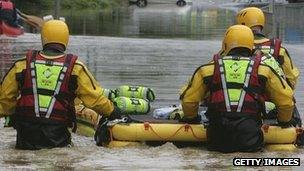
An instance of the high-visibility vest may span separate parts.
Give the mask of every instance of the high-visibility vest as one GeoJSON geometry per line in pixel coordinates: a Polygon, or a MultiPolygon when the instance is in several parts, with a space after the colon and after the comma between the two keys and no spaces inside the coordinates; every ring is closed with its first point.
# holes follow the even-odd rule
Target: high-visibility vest
{"type": "Polygon", "coordinates": [[[215,65],[214,74],[211,81],[209,83],[210,94],[208,104],[208,109],[213,112],[226,113],[230,113],[234,114],[237,113],[249,115],[256,115],[262,111],[260,104],[264,98],[263,89],[259,82],[258,77],[258,67],[261,60],[261,56],[251,57],[242,57],[228,56],[220,57],[219,55],[215,55],[213,60],[215,65]]]}
{"type": "Polygon", "coordinates": [[[71,75],[74,65],[77,59],[76,55],[68,54],[62,57],[54,59],[47,59],[40,55],[38,51],[29,51],[26,57],[26,68],[18,78],[21,96],[18,100],[15,114],[17,119],[51,123],[61,123],[68,124],[68,126],[72,126],[72,124],[75,120],[74,100],[76,96],[75,93],[77,86],[76,78],[71,75]]]}

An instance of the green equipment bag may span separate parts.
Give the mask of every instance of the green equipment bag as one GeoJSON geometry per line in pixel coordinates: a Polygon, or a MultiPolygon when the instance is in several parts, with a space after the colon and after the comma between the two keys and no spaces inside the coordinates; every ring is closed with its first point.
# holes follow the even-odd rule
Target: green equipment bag
{"type": "Polygon", "coordinates": [[[103,89],[103,95],[108,98],[108,99],[112,101],[116,98],[116,94],[114,90],[108,89],[104,88],[106,89],[103,89]]]}
{"type": "Polygon", "coordinates": [[[120,96],[134,98],[145,99],[149,101],[154,101],[155,99],[155,95],[153,89],[141,86],[131,86],[123,85],[116,89],[116,93],[117,97],[122,97],[120,96]]]}
{"type": "Polygon", "coordinates": [[[128,114],[139,114],[139,115],[143,114],[147,114],[150,110],[150,105],[148,100],[136,98],[122,97],[118,97],[113,100],[114,105],[115,105],[123,112],[121,113],[128,114]]]}

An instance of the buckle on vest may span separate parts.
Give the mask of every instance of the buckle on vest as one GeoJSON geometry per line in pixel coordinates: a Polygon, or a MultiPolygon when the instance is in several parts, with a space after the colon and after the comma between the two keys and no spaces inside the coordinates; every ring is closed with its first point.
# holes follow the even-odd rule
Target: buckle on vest
{"type": "Polygon", "coordinates": [[[48,66],[53,66],[53,61],[51,60],[46,60],[46,63],[44,63],[48,66]]]}
{"type": "Polygon", "coordinates": [[[232,60],[240,60],[240,56],[232,56],[232,60]]]}

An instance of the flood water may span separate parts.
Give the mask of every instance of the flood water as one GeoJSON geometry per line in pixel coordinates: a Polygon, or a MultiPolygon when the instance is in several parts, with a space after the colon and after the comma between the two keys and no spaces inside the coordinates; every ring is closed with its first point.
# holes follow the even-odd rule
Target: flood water
{"type": "MultiPolygon", "coordinates": [[[[192,7],[185,7],[184,11],[172,5],[149,7],[141,9],[135,7],[123,8],[130,14],[125,16],[123,11],[117,14],[122,20],[109,17],[104,17],[103,24],[97,25],[98,29],[90,31],[89,26],[80,24],[76,27],[76,21],[83,21],[87,23],[94,18],[90,16],[85,17],[78,13],[79,17],[87,18],[87,20],[77,20],[76,16],[66,17],[68,22],[72,27],[72,33],[79,34],[71,36],[68,51],[79,56],[103,87],[112,89],[124,84],[133,84],[148,86],[155,90],[157,100],[152,103],[152,107],[160,107],[178,103],[178,90],[190,77],[197,67],[209,61],[214,53],[220,49],[221,44],[220,40],[226,28],[234,22],[233,16],[236,10],[232,8],[227,9],[217,5],[221,0],[216,3],[211,2],[205,3],[194,3],[192,7]],[[103,26],[112,23],[112,28],[103,26]],[[89,35],[102,35],[100,36],[87,36],[89,35]]],[[[301,157],[301,165],[304,165],[303,149],[293,152],[273,152],[267,151],[259,153],[240,153],[224,154],[207,151],[204,147],[198,148],[187,148],[179,149],[170,143],[157,147],[140,146],[134,147],[109,149],[95,146],[93,139],[73,134],[74,147],[34,151],[22,151],[14,149],[16,133],[12,128],[3,128],[3,120],[0,120],[0,170],[106,170],[194,170],[229,170],[233,169],[244,170],[249,168],[234,168],[232,164],[233,157],[301,157]]],[[[0,38],[0,65],[2,75],[8,69],[13,61],[22,56],[29,49],[40,49],[40,34],[26,34],[16,39],[0,38]]],[[[279,32],[295,63],[303,74],[304,68],[302,56],[304,52],[303,37],[303,24],[297,26],[296,20],[301,23],[294,13],[289,10],[285,10],[286,17],[282,20],[293,27],[281,26],[279,32]],[[291,29],[284,31],[286,27],[291,29]],[[290,31],[292,36],[288,36],[290,31]]],[[[301,74],[296,91],[297,106],[302,115],[304,111],[303,86],[304,82],[301,74]]],[[[266,167],[264,168],[250,168],[251,170],[303,170],[303,167],[266,167]]],[[[299,11],[304,16],[302,7],[299,11]]]]}

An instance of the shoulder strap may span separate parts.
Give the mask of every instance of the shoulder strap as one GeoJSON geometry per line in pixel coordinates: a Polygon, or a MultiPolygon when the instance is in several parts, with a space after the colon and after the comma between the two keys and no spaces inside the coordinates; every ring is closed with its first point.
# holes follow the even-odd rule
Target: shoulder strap
{"type": "MultiPolygon", "coordinates": [[[[56,100],[60,103],[68,110],[67,114],[70,121],[72,125],[70,125],[72,128],[72,132],[74,132],[75,133],[77,129],[76,116],[75,112],[74,103],[71,103],[68,101],[72,99],[67,99],[67,97],[65,97],[58,91],[55,95],[56,100]]],[[[71,77],[71,74],[75,63],[78,57],[75,55],[71,54],[67,54],[65,58],[64,65],[65,68],[66,66],[66,70],[65,77],[69,77],[70,78],[66,80],[69,81],[70,81],[71,77]]],[[[69,84],[68,82],[65,83],[69,84]]]]}
{"type": "MultiPolygon", "coordinates": [[[[227,112],[231,112],[230,100],[229,100],[227,84],[225,76],[224,65],[223,60],[220,56],[219,54],[215,54],[213,60],[214,58],[215,67],[214,71],[218,73],[214,73],[214,75],[218,74],[220,75],[220,79],[221,81],[222,87],[225,103],[226,108],[227,112]]],[[[212,86],[211,84],[210,87],[212,86]]]]}
{"type": "Polygon", "coordinates": [[[277,59],[278,59],[280,51],[282,41],[280,39],[274,38],[272,39],[271,40],[271,46],[273,47],[274,51],[273,56],[277,59]]]}
{"type": "Polygon", "coordinates": [[[219,57],[220,59],[220,54],[215,54],[213,57],[214,62],[218,61],[219,57]]]}
{"type": "Polygon", "coordinates": [[[65,61],[65,65],[68,66],[73,65],[71,64],[75,63],[76,59],[77,61],[77,56],[76,56],[72,54],[67,54],[65,58],[66,58],[65,61]]]}
{"type": "Polygon", "coordinates": [[[241,112],[245,99],[246,91],[244,91],[244,87],[248,87],[250,83],[252,75],[255,71],[255,68],[254,68],[257,62],[255,56],[254,56],[250,58],[249,57],[249,62],[246,72],[245,80],[243,86],[243,91],[241,91],[241,95],[239,101],[237,109],[237,112],[241,112]]]}
{"type": "Polygon", "coordinates": [[[32,61],[36,60],[36,57],[39,51],[35,50],[29,50],[26,56],[26,58],[28,62],[32,62],[32,61]]]}
{"type": "Polygon", "coordinates": [[[35,67],[34,63],[36,59],[37,55],[39,51],[33,50],[31,51],[29,51],[26,57],[27,58],[27,62],[26,73],[30,76],[31,82],[28,82],[32,84],[32,88],[33,92],[34,100],[35,111],[36,117],[40,117],[39,111],[38,96],[37,90],[36,79],[35,67]]]}
{"type": "MultiPolygon", "coordinates": [[[[245,92],[254,99],[256,100],[259,105],[260,109],[262,113],[265,113],[265,102],[264,97],[251,87],[249,86],[244,86],[243,88],[245,92]]],[[[262,57],[262,55],[260,54],[255,54],[257,55],[253,56],[254,60],[253,58],[254,61],[252,74],[258,74],[258,68],[260,64],[262,57]]]]}

